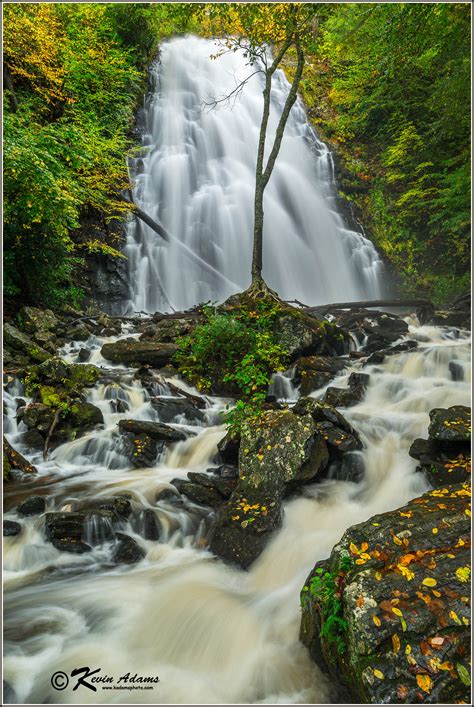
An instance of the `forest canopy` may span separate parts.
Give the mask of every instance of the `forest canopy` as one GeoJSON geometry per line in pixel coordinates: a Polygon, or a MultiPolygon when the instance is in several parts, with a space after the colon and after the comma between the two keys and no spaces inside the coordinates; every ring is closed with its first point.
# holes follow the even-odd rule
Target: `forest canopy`
{"type": "MultiPolygon", "coordinates": [[[[99,231],[84,228],[91,221],[121,219],[129,208],[119,197],[120,191],[129,187],[125,156],[138,143],[132,129],[137,106],[146,88],[146,68],[156,56],[161,39],[184,31],[209,36],[218,32],[244,32],[249,22],[261,28],[262,40],[277,48],[279,23],[288,7],[277,3],[256,5],[145,4],[102,4],[7,3],[4,7],[4,226],[6,295],[53,305],[82,300],[82,290],[76,285],[85,253],[97,252],[120,258],[120,241],[103,240],[99,231]]],[[[368,233],[396,272],[404,292],[424,292],[440,303],[467,289],[469,281],[470,185],[470,6],[466,3],[415,4],[400,3],[312,4],[313,17],[305,49],[305,66],[300,90],[314,125],[340,156],[340,195],[356,204],[368,233]]],[[[291,59],[286,69],[290,78],[293,68],[291,59]]]]}

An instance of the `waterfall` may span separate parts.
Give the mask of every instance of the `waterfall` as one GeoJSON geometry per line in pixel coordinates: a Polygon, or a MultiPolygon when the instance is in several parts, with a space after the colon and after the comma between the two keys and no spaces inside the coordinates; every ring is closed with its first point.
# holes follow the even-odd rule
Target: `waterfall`
{"type": "MultiPolygon", "coordinates": [[[[256,154],[263,104],[263,74],[254,75],[234,101],[210,109],[205,102],[228,94],[252,71],[240,51],[212,59],[219,49],[215,41],[189,36],[172,39],[161,46],[160,58],[151,69],[151,89],[146,97],[142,115],[142,149],[129,162],[134,202],[149,216],[163,225],[174,239],[165,243],[154,231],[136,218],[129,220],[125,251],[129,265],[130,300],[124,309],[149,312],[181,310],[205,301],[220,301],[250,284],[256,154]],[[183,245],[212,267],[206,268],[190,258],[183,245]]],[[[297,299],[309,305],[345,300],[374,299],[382,294],[382,262],[372,243],[363,234],[349,229],[338,210],[332,155],[309,124],[302,103],[298,100],[291,112],[276,165],[265,193],[263,276],[283,299],[297,299]]],[[[289,87],[283,71],[278,71],[273,79],[272,106],[267,139],[267,154],[289,87]]]]}

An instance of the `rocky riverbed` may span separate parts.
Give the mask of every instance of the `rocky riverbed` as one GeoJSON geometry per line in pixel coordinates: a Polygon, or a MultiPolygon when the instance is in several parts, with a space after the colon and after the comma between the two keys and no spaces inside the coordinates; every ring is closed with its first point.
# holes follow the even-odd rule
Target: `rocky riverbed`
{"type": "MultiPolygon", "coordinates": [[[[343,311],[315,318],[301,312],[283,316],[276,325],[290,355],[290,368],[271,386],[262,416],[239,436],[227,434],[221,416],[233,398],[219,380],[209,396],[191,388],[178,377],[174,357],[179,336],[190,335],[203,318],[199,308],[177,315],[119,318],[67,309],[60,312],[25,307],[5,327],[4,537],[7,621],[5,674],[13,701],[58,701],[47,680],[37,675],[26,685],[18,656],[47,675],[96,652],[91,643],[95,632],[109,648],[120,638],[124,646],[98,662],[106,669],[140,661],[174,678],[152,692],[154,701],[262,701],[314,701],[412,702],[467,701],[469,694],[469,507],[470,478],[469,335],[459,311],[434,314],[437,326],[382,311],[343,311]],[[206,636],[209,657],[200,659],[186,644],[199,646],[206,636]],[[142,597],[138,605],[124,607],[124,592],[142,597]],[[70,613],[64,624],[51,603],[70,613]],[[14,628],[30,616],[32,630],[14,628]],[[177,675],[185,676],[186,687],[176,688],[177,675]],[[301,588],[301,642],[298,597],[301,588]]],[[[77,699],[66,690],[67,702],[77,699]]]]}

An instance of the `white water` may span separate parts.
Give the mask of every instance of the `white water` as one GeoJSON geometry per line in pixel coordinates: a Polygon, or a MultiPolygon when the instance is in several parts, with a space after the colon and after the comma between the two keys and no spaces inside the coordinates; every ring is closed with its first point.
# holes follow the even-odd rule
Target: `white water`
{"type": "MultiPolygon", "coordinates": [[[[100,383],[90,392],[90,399],[104,411],[105,428],[56,449],[47,463],[21,446],[22,425],[15,424],[15,398],[23,393],[16,383],[7,392],[7,438],[39,467],[39,478],[26,482],[29,494],[42,489],[47,495],[48,511],[69,508],[71,503],[129,492],[135,514],[145,509],[154,509],[165,531],[161,541],[146,541],[135,532],[137,526],[128,522],[124,527],[146,551],[146,558],[134,566],[111,567],[112,542],[96,545],[91,553],[73,555],[57,550],[43,539],[43,516],[23,519],[10,509],[5,516],[24,525],[20,537],[4,539],[5,573],[5,651],[4,676],[22,703],[138,702],[159,703],[323,703],[336,700],[334,687],[314,665],[299,640],[299,592],[314,562],[327,556],[347,527],[380,512],[398,507],[428,487],[422,476],[415,472],[416,462],[408,456],[408,447],[417,436],[426,436],[430,408],[470,403],[469,380],[451,381],[449,361],[461,362],[468,372],[469,342],[466,335],[435,327],[412,326],[409,337],[421,339],[419,350],[389,357],[383,365],[364,368],[371,376],[365,400],[344,412],[360,433],[366,447],[362,453],[366,473],[359,484],[333,480],[305,487],[302,496],[286,502],[283,527],[247,573],[225,565],[203,547],[203,533],[210,520],[211,511],[189,502],[179,506],[156,498],[174,477],[185,477],[189,469],[205,471],[211,462],[224,429],[216,425],[224,401],[210,398],[204,426],[182,426],[198,435],[176,445],[150,469],[131,469],[119,446],[115,424],[123,417],[157,420],[148,392],[125,370],[113,371],[118,389],[100,383]],[[124,692],[55,691],[50,684],[51,675],[58,670],[68,671],[84,665],[102,668],[102,674],[118,676],[127,672],[160,676],[161,682],[150,691],[124,692]],[[110,401],[118,398],[128,403],[129,410],[122,414],[114,413],[110,401]]],[[[348,374],[361,364],[356,363],[332,385],[344,385],[348,374]]],[[[153,394],[167,395],[167,388],[157,382],[153,394]]],[[[7,506],[13,509],[17,502],[7,496],[7,506]]]]}
{"type": "MultiPolygon", "coordinates": [[[[129,222],[125,252],[129,260],[130,298],[127,309],[146,312],[182,310],[203,301],[222,301],[230,294],[244,289],[249,285],[252,244],[254,183],[258,136],[263,106],[261,73],[251,79],[238,99],[229,106],[220,105],[217,110],[210,110],[203,104],[211,98],[224,96],[252,71],[240,51],[210,60],[220,47],[212,41],[194,37],[177,38],[162,44],[160,61],[151,70],[152,87],[144,106],[143,154],[130,161],[130,174],[136,185],[133,191],[134,202],[146,213],[166,227],[175,240],[166,244],[147,226],[135,218],[129,222]],[[179,244],[187,246],[217,271],[215,275],[191,260],[179,244]]],[[[279,156],[265,194],[265,212],[263,273],[269,285],[284,299],[298,299],[307,304],[378,298],[383,294],[383,267],[373,244],[360,233],[348,229],[337,209],[332,155],[308,123],[302,104],[298,101],[292,109],[279,156]]],[[[266,147],[272,144],[275,127],[290,86],[281,70],[274,77],[272,110],[266,147]]]]}

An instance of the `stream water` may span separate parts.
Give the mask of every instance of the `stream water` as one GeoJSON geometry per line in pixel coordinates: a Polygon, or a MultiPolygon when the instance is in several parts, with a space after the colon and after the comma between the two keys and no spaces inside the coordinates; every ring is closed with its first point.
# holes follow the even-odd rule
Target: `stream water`
{"type": "MultiPolygon", "coordinates": [[[[253,227],[253,206],[257,145],[263,105],[261,73],[253,77],[236,100],[212,110],[205,103],[226,95],[255,69],[248,66],[242,52],[230,53],[213,60],[220,47],[214,41],[186,36],[168,41],[161,46],[160,59],[151,69],[151,87],[142,110],[142,151],[128,163],[134,184],[133,200],[145,213],[162,223],[175,240],[167,244],[137,218],[129,221],[126,251],[129,264],[130,298],[127,308],[145,312],[182,310],[204,301],[222,301],[229,295],[249,286],[253,227]],[[214,268],[214,274],[190,259],[183,245],[214,268]]],[[[382,263],[372,243],[360,233],[348,228],[338,210],[332,156],[326,145],[319,140],[308,121],[302,104],[298,101],[291,111],[277,162],[265,194],[265,210],[263,274],[269,284],[284,299],[297,299],[308,304],[380,298],[385,285],[382,263]]],[[[282,71],[276,72],[266,150],[272,144],[275,128],[288,92],[288,83],[282,71]]]]}
{"type": "MultiPolygon", "coordinates": [[[[315,667],[299,640],[299,592],[314,562],[327,556],[346,528],[379,512],[397,507],[428,488],[407,451],[414,438],[426,435],[429,409],[469,403],[469,338],[455,329],[421,326],[412,321],[409,337],[420,341],[418,350],[389,357],[383,365],[366,367],[371,379],[364,401],[344,412],[359,432],[366,446],[361,455],[365,473],[359,483],[331,479],[305,487],[303,495],[286,501],[283,527],[247,573],[224,564],[209,553],[202,542],[213,513],[200,505],[158,499],[174,477],[185,477],[189,470],[205,472],[213,463],[217,444],[225,430],[217,422],[226,401],[209,397],[203,423],[191,426],[178,417],[173,423],[195,434],[167,451],[152,468],[132,469],[120,446],[116,423],[122,418],[158,420],[158,414],[150,402],[150,393],[166,398],[171,393],[161,381],[145,389],[127,368],[114,367],[114,383],[98,383],[88,398],[104,412],[105,427],[57,448],[46,462],[22,445],[23,425],[15,420],[16,399],[24,393],[17,381],[8,385],[6,430],[9,441],[39,467],[39,476],[5,492],[6,518],[22,522],[22,535],[4,539],[5,678],[21,702],[68,702],[228,703],[233,702],[292,703],[337,701],[336,687],[315,667]],[[113,542],[102,542],[92,527],[88,537],[96,542],[91,552],[76,556],[56,549],[43,538],[43,515],[22,519],[13,511],[20,498],[33,493],[46,494],[48,510],[68,509],[74,503],[128,493],[134,510],[124,529],[145,549],[146,557],[135,566],[114,566],[111,562],[113,542]],[[51,687],[51,675],[58,670],[68,673],[80,666],[102,669],[101,675],[159,675],[161,682],[145,692],[72,690],[72,684],[60,693],[51,687]],[[150,508],[161,521],[162,535],[159,541],[144,540],[140,533],[140,512],[150,508]],[[452,381],[449,365],[453,360],[462,365],[464,379],[452,381]],[[126,413],[114,413],[111,402],[119,398],[129,405],[126,413]]],[[[96,365],[108,365],[100,356],[101,339],[90,339],[96,365]]],[[[75,362],[80,344],[70,345],[64,355],[75,362]]],[[[298,391],[280,381],[281,395],[297,395],[298,391]]],[[[356,362],[333,384],[344,385],[351,370],[361,365],[356,362]]]]}

